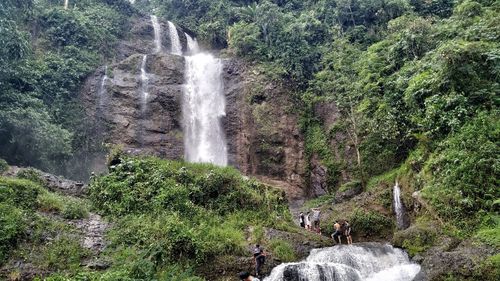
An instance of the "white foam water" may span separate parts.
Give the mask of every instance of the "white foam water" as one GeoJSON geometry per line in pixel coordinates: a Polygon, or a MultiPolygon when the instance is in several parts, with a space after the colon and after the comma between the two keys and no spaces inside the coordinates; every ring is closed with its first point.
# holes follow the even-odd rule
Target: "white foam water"
{"type": "Polygon", "coordinates": [[[221,120],[225,115],[225,98],[223,90],[222,69],[222,62],[210,54],[200,53],[195,55],[186,57],[186,77],[185,92],[183,102],[184,137],[185,143],[185,160],[192,162],[212,163],[221,166],[227,166],[227,150],[224,132],[221,124],[221,120]]]}
{"type": "Polygon", "coordinates": [[[263,280],[266,281],[290,281],[294,280],[307,281],[322,281],[326,280],[345,281],[408,281],[413,280],[420,271],[420,265],[410,262],[406,253],[400,249],[396,249],[389,245],[385,245],[377,243],[365,243],[354,245],[341,245],[333,247],[312,250],[309,256],[305,261],[294,263],[288,263],[282,264],[272,270],[271,275],[263,280]]]}

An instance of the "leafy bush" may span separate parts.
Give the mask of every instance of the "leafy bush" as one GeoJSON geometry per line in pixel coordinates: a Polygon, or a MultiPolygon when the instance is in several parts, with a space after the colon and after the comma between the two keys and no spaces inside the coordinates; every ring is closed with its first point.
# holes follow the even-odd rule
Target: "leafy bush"
{"type": "Polygon", "coordinates": [[[16,179],[6,178],[0,177],[0,203],[6,203],[10,204],[19,208],[28,208],[28,209],[36,207],[37,203],[37,197],[40,191],[40,186],[30,181],[22,179],[16,179]]]}
{"type": "Polygon", "coordinates": [[[499,123],[495,115],[481,114],[441,144],[436,152],[427,163],[426,170],[432,177],[423,191],[424,196],[431,201],[439,215],[452,221],[461,228],[466,228],[476,224],[470,223],[470,219],[476,220],[475,216],[479,214],[481,209],[484,213],[490,211],[495,200],[500,197],[500,191],[498,187],[498,180],[500,173],[498,166],[500,151],[497,140],[500,138],[499,123]]]}
{"type": "Polygon", "coordinates": [[[62,209],[61,213],[64,218],[69,219],[80,219],[88,217],[88,209],[84,201],[77,199],[70,199],[66,198],[66,200],[62,209]]]}
{"type": "Polygon", "coordinates": [[[9,169],[9,165],[8,165],[7,161],[4,160],[0,158],[0,174],[1,174],[5,172],[9,169]]]}
{"type": "Polygon", "coordinates": [[[276,239],[274,239],[270,241],[268,245],[274,256],[274,257],[282,262],[291,262],[296,260],[296,255],[295,251],[293,247],[289,242],[282,240],[276,239]]]}
{"type": "Polygon", "coordinates": [[[38,209],[43,212],[59,212],[64,208],[65,202],[65,198],[55,193],[46,191],[41,193],[38,197],[38,209]]]}
{"type": "Polygon", "coordinates": [[[370,237],[368,236],[386,235],[392,232],[394,225],[392,220],[381,214],[373,211],[365,211],[360,209],[356,209],[349,219],[351,226],[355,235],[370,237]]]}
{"type": "Polygon", "coordinates": [[[10,248],[16,245],[16,241],[19,235],[25,230],[26,224],[24,219],[24,215],[22,211],[8,204],[0,202],[0,265],[8,256],[8,252],[10,248]]]}
{"type": "Polygon", "coordinates": [[[79,268],[82,259],[88,255],[88,250],[82,248],[79,242],[71,237],[63,236],[53,241],[50,242],[44,246],[41,250],[41,255],[37,258],[41,259],[37,262],[40,264],[46,269],[56,270],[58,271],[72,269],[70,270],[75,270],[79,268]]]}

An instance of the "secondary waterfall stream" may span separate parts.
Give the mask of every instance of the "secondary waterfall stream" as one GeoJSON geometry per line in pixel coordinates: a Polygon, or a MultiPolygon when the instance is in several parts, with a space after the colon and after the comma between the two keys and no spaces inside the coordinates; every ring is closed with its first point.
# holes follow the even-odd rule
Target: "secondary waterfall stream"
{"type": "Polygon", "coordinates": [[[404,208],[401,201],[400,195],[401,191],[398,182],[396,182],[393,189],[393,193],[394,209],[396,216],[396,220],[398,229],[403,229],[404,227],[404,208]]]}
{"type": "Polygon", "coordinates": [[[171,53],[177,55],[182,55],[182,47],[178,33],[176,27],[172,22],[168,21],[169,34],[171,45],[171,53]]]}
{"type": "Polygon", "coordinates": [[[162,51],[161,29],[161,24],[160,26],[158,19],[155,15],[151,15],[151,21],[153,26],[154,32],[155,51],[155,53],[158,53],[162,51]]]}
{"type": "Polygon", "coordinates": [[[272,270],[271,275],[263,281],[325,281],[329,280],[342,281],[408,281],[413,280],[420,271],[420,265],[410,262],[406,253],[400,249],[396,249],[389,245],[385,245],[377,243],[362,243],[354,245],[342,245],[328,248],[316,249],[312,250],[309,256],[302,262],[282,264],[272,270]]]}

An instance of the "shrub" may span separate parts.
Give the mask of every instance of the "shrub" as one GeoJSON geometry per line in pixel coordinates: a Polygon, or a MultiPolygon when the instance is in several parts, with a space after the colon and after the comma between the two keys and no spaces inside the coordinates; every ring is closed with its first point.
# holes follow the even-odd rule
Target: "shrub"
{"type": "Polygon", "coordinates": [[[29,168],[28,169],[24,169],[18,172],[20,173],[17,174],[17,178],[29,180],[42,186],[46,185],[45,184],[45,182],[42,177],[39,171],[35,169],[29,168]]]}
{"type": "Polygon", "coordinates": [[[67,201],[65,202],[64,206],[61,211],[62,216],[67,219],[80,219],[88,217],[88,209],[84,201],[77,199],[70,199],[66,198],[67,201]]]}
{"type": "Polygon", "coordinates": [[[352,227],[354,234],[362,236],[367,236],[386,235],[391,232],[394,226],[392,220],[381,214],[373,211],[365,211],[360,209],[356,209],[349,219],[350,223],[352,227]]]}
{"type": "Polygon", "coordinates": [[[269,243],[269,247],[275,258],[283,262],[290,262],[296,260],[296,254],[294,249],[290,243],[286,241],[277,239],[272,239],[269,243]]]}
{"type": "Polygon", "coordinates": [[[16,244],[17,237],[23,232],[26,227],[22,211],[8,204],[0,202],[0,264],[7,258],[7,254],[10,248],[16,244]]]}
{"type": "Polygon", "coordinates": [[[38,197],[38,209],[43,212],[60,212],[64,207],[64,198],[58,194],[46,191],[41,193],[38,197]]]}
{"type": "Polygon", "coordinates": [[[5,160],[0,158],[0,174],[1,174],[5,172],[9,169],[9,165],[8,164],[5,160]]]}
{"type": "Polygon", "coordinates": [[[0,203],[8,203],[18,207],[25,208],[34,208],[37,203],[37,197],[41,189],[38,185],[28,180],[7,178],[0,177],[0,203]]]}
{"type": "Polygon", "coordinates": [[[498,118],[493,114],[480,114],[477,118],[470,122],[440,145],[436,152],[432,155],[425,168],[425,172],[431,175],[431,179],[423,189],[423,194],[431,203],[442,218],[448,219],[461,229],[467,229],[475,225],[481,214],[480,210],[488,211],[492,209],[496,199],[500,197],[500,190],[497,185],[500,172],[498,164],[500,151],[497,141],[500,135],[498,118]]]}
{"type": "Polygon", "coordinates": [[[50,242],[44,246],[41,250],[41,255],[37,258],[39,258],[38,264],[42,265],[46,269],[54,270],[58,271],[65,270],[75,270],[79,268],[82,259],[88,255],[88,250],[81,247],[78,240],[71,237],[66,236],[62,236],[53,241],[50,242]]]}

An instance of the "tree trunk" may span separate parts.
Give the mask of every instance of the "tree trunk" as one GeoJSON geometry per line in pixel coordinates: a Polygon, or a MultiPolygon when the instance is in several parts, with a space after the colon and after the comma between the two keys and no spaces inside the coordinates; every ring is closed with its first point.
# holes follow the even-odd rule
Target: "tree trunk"
{"type": "Polygon", "coordinates": [[[64,9],[68,9],[69,1],[70,0],[65,0],[64,5],[64,9]]]}

